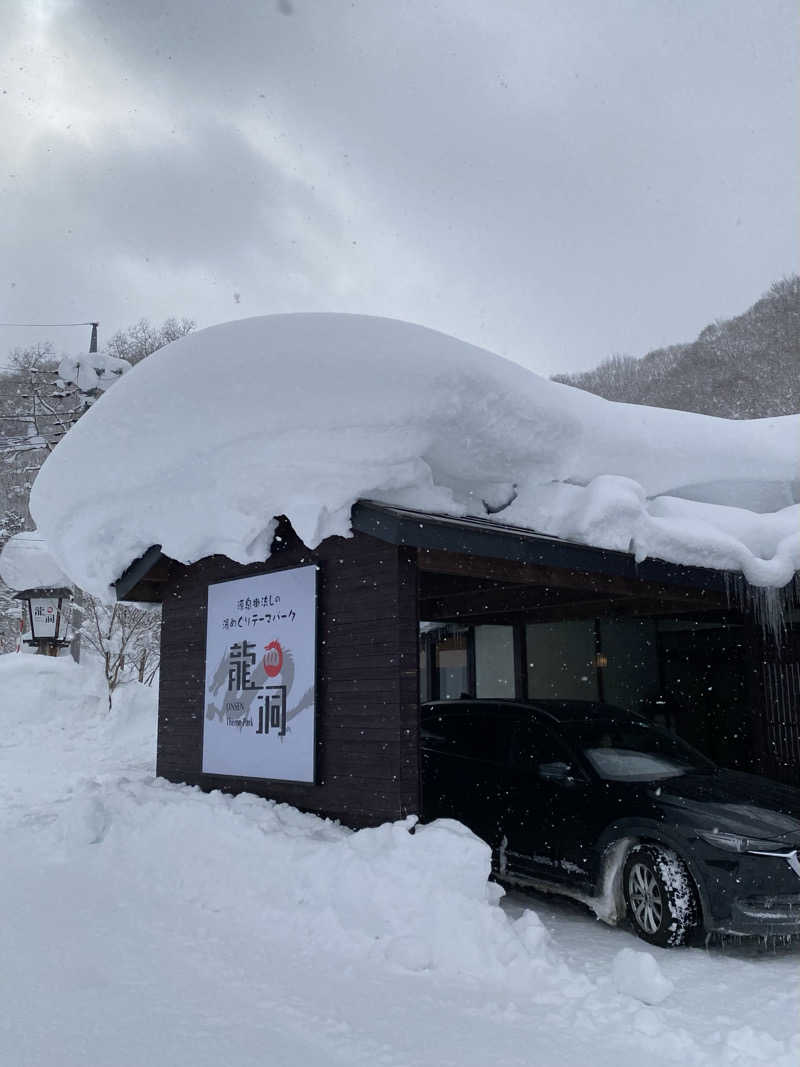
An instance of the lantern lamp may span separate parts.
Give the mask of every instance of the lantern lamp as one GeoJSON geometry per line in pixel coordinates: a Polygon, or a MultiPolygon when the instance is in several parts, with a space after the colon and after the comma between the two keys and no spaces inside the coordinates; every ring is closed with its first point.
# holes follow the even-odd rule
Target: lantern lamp
{"type": "Polygon", "coordinates": [[[70,625],[73,601],[73,593],[69,588],[35,588],[19,591],[14,598],[23,601],[30,630],[30,637],[25,639],[25,643],[36,647],[39,652],[53,656],[58,655],[58,648],[69,647],[70,641],[68,634],[70,625]]]}

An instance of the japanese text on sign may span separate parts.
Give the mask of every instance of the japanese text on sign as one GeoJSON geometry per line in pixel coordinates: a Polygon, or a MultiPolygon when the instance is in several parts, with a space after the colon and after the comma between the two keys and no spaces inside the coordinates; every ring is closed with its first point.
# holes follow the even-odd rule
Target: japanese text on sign
{"type": "Polygon", "coordinates": [[[203,773],[313,782],[314,760],[316,641],[316,567],[305,566],[209,586],[206,653],[206,683],[203,752],[203,773]]]}

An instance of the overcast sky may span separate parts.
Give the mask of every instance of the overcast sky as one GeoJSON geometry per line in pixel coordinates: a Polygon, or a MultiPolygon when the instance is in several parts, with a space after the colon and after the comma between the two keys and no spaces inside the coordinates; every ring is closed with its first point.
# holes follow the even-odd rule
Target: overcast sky
{"type": "MultiPolygon", "coordinates": [[[[141,317],[191,316],[199,325],[279,311],[334,310],[390,315],[423,323],[499,352],[544,373],[588,367],[616,351],[639,355],[658,345],[692,339],[707,322],[743,311],[776,279],[798,269],[797,17],[792,0],[60,0],[3,0],[0,4],[0,126],[2,130],[0,322],[101,320],[101,338],[141,317]]],[[[64,349],[84,349],[89,331],[1,329],[0,361],[10,346],[50,336],[64,349]]]]}

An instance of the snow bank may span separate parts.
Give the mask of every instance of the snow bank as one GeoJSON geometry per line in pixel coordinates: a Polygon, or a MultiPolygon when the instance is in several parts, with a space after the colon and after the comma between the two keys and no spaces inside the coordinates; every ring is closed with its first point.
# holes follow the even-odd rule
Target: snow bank
{"type": "Polygon", "coordinates": [[[503,891],[488,881],[490,849],[459,823],[443,821],[416,828],[412,819],[354,832],[317,817],[249,795],[207,794],[158,780],[113,782],[100,789],[94,782],[75,794],[62,812],[58,828],[59,847],[69,852],[98,843],[108,852],[103,864],[125,874],[131,893],[179,893],[190,905],[213,912],[269,924],[271,935],[301,944],[307,952],[340,953],[351,959],[368,959],[393,968],[459,974],[545,996],[585,995],[587,983],[554,958],[546,931],[532,911],[513,921],[497,904],[503,891]]]}
{"type": "Polygon", "coordinates": [[[107,767],[153,768],[155,749],[157,694],[154,689],[134,683],[120,687],[114,695],[113,709],[109,712],[108,689],[100,666],[77,664],[69,657],[58,658],[10,653],[0,657],[0,754],[9,757],[7,762],[0,760],[0,817],[4,791],[10,790],[16,801],[38,806],[60,796],[77,781],[94,778],[107,767]]]}
{"type": "Polygon", "coordinates": [[[154,779],[156,691],[135,682],[116,691],[110,714],[103,675],[69,660],[8,655],[0,657],[0,826],[8,810],[44,808],[58,815],[50,827],[53,855],[63,862],[81,856],[124,881],[126,896],[153,897],[162,894],[236,922],[246,920],[310,951],[339,952],[354,960],[374,960],[384,967],[464,975],[546,998],[584,995],[589,985],[556,958],[543,925],[532,911],[512,920],[498,905],[504,891],[490,881],[490,848],[458,822],[443,820],[420,828],[412,819],[354,832],[328,820],[246,794],[232,797],[154,779]]]}
{"type": "Polygon", "coordinates": [[[743,422],[615,403],[545,379],[491,353],[416,325],[360,316],[303,313],[240,320],[185,336],[138,364],[79,421],[44,464],[31,493],[31,510],[56,559],[80,586],[102,596],[131,562],[154,543],[184,563],[218,552],[244,564],[267,558],[275,515],[286,514],[305,543],[312,547],[329,535],[349,533],[350,506],[361,497],[453,514],[484,514],[486,502],[499,509],[495,519],[594,544],[686,563],[741,570],[755,584],[781,586],[800,568],[799,487],[800,415],[743,422]]]}
{"type": "Polygon", "coordinates": [[[71,725],[76,732],[80,725],[97,719],[108,707],[104,680],[100,674],[79,666],[69,657],[25,656],[12,653],[0,656],[0,719],[4,739],[10,742],[29,741],[32,729],[42,726],[63,729],[65,725],[71,725]]]}

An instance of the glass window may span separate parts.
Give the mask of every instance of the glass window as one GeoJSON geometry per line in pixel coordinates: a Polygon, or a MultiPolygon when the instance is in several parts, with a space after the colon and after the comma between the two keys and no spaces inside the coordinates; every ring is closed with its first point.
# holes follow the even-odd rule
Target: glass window
{"type": "Polygon", "coordinates": [[[468,628],[455,625],[446,625],[439,628],[436,634],[435,657],[435,667],[438,677],[438,698],[443,700],[456,699],[469,694],[468,637],[468,628]]]}
{"type": "Polygon", "coordinates": [[[476,696],[480,698],[505,698],[512,699],[516,696],[514,645],[514,634],[513,627],[509,625],[479,625],[474,628],[476,696]]]}
{"type": "Polygon", "coordinates": [[[425,702],[431,699],[429,667],[430,666],[429,639],[427,633],[421,632],[419,638],[419,690],[420,702],[425,702]]]}
{"type": "Polygon", "coordinates": [[[597,700],[599,695],[595,654],[595,620],[579,620],[562,622],[530,624],[526,626],[528,669],[528,698],[533,698],[597,700]]]}
{"type": "Polygon", "coordinates": [[[603,698],[605,702],[638,713],[652,709],[659,697],[660,689],[657,635],[655,619],[600,619],[599,626],[602,653],[601,664],[603,687],[603,698]]]}

